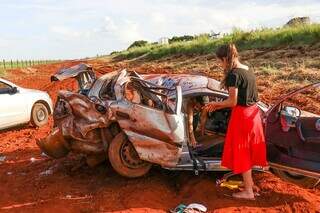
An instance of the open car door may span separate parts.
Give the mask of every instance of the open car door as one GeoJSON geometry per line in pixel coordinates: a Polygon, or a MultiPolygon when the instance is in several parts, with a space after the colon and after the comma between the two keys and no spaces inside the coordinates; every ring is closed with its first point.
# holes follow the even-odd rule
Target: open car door
{"type": "Polygon", "coordinates": [[[309,177],[319,179],[320,177],[320,115],[301,110],[291,104],[292,100],[297,99],[293,102],[301,101],[302,95],[306,95],[310,97],[315,98],[318,102],[320,99],[320,82],[318,82],[304,87],[289,93],[278,100],[268,111],[266,115],[265,129],[269,164],[278,174],[286,179],[290,179],[297,183],[305,181],[304,177],[309,177]]]}
{"type": "Polygon", "coordinates": [[[182,144],[185,139],[184,117],[181,111],[182,103],[182,92],[180,86],[170,89],[158,86],[143,80],[138,76],[128,76],[125,70],[119,76],[115,89],[117,99],[117,103],[111,104],[110,108],[115,116],[121,128],[125,133],[137,152],[139,156],[142,160],[168,167],[172,167],[176,166],[180,157],[182,149],[182,144]],[[129,83],[138,96],[137,100],[130,100],[124,95],[129,83]],[[166,92],[169,91],[175,91],[176,95],[174,100],[167,100],[166,92]]]}

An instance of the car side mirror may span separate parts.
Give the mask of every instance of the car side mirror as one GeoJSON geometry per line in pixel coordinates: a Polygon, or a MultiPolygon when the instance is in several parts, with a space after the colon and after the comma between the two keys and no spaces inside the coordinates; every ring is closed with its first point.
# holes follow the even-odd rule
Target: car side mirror
{"type": "Polygon", "coordinates": [[[292,117],[299,117],[301,116],[301,112],[300,109],[296,108],[298,107],[290,106],[286,106],[282,109],[281,113],[287,115],[291,116],[292,117]]]}
{"type": "Polygon", "coordinates": [[[18,91],[17,87],[12,87],[11,89],[10,87],[9,94],[11,94],[12,95],[17,93],[18,91]]]}

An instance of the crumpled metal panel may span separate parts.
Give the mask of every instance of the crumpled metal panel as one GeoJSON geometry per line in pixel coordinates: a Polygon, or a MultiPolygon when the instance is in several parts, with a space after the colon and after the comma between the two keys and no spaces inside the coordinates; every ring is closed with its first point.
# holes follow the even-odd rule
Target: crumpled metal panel
{"type": "Polygon", "coordinates": [[[81,64],[78,64],[69,68],[64,68],[59,70],[58,72],[51,76],[51,81],[61,81],[69,78],[73,78],[79,75],[80,73],[87,72],[91,75],[89,76],[95,77],[95,75],[92,69],[92,67],[84,63],[79,63],[81,64]]]}
{"type": "Polygon", "coordinates": [[[175,166],[179,160],[182,148],[182,144],[185,138],[184,118],[182,114],[178,115],[166,113],[166,112],[150,108],[146,106],[136,105],[124,101],[116,103],[110,105],[110,109],[113,111],[120,126],[126,134],[138,153],[139,157],[144,160],[164,166],[171,167],[175,166]]]}
{"type": "Polygon", "coordinates": [[[154,163],[160,165],[164,167],[174,167],[178,164],[179,156],[181,155],[182,149],[172,144],[166,143],[161,140],[159,140],[140,134],[135,133],[135,132],[124,130],[129,139],[132,143],[140,158],[143,160],[154,163]]]}
{"type": "Polygon", "coordinates": [[[69,152],[70,150],[67,148],[65,139],[61,133],[60,129],[56,127],[57,128],[54,128],[50,134],[45,138],[37,141],[37,144],[42,151],[43,152],[49,156],[53,157],[54,158],[60,158],[66,156],[69,152]]]}
{"type": "Polygon", "coordinates": [[[109,126],[109,113],[108,108],[104,115],[96,109],[96,105],[85,96],[80,94],[67,91],[60,91],[58,94],[58,102],[55,108],[53,117],[54,117],[54,124],[60,128],[64,137],[70,137],[77,140],[82,141],[93,143],[97,143],[101,142],[101,137],[100,133],[99,128],[103,128],[109,126]]]}

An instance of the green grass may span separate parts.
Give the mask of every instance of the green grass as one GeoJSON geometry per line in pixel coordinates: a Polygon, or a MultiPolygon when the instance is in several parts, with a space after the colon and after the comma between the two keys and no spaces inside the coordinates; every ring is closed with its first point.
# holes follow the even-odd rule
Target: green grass
{"type": "Polygon", "coordinates": [[[243,50],[259,48],[268,48],[280,46],[310,44],[320,40],[320,24],[313,24],[309,25],[303,25],[296,27],[286,27],[274,29],[269,28],[250,31],[243,31],[239,29],[234,29],[232,33],[225,35],[219,39],[211,39],[204,36],[200,36],[191,41],[185,42],[177,42],[165,45],[151,44],[142,47],[138,47],[115,54],[116,57],[122,59],[132,59],[144,55],[148,59],[156,59],[172,55],[180,54],[187,55],[198,55],[212,53],[220,45],[232,42],[236,44],[239,49],[243,50]]]}

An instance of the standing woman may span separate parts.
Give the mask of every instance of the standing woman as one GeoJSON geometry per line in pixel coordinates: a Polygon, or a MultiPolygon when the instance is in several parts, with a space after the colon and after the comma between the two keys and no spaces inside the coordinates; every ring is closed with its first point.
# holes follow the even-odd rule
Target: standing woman
{"type": "Polygon", "coordinates": [[[221,102],[210,102],[203,108],[208,111],[214,111],[219,109],[232,107],[232,111],[225,140],[224,149],[222,159],[222,165],[232,170],[234,174],[242,174],[244,183],[244,189],[242,192],[234,193],[232,196],[236,198],[250,199],[254,199],[252,173],[252,168],[254,165],[259,166],[266,166],[266,148],[263,128],[258,106],[257,107],[258,95],[255,76],[253,71],[239,61],[238,52],[234,44],[220,46],[217,50],[216,54],[224,71],[224,78],[220,85],[229,91],[229,98],[221,102]]]}

